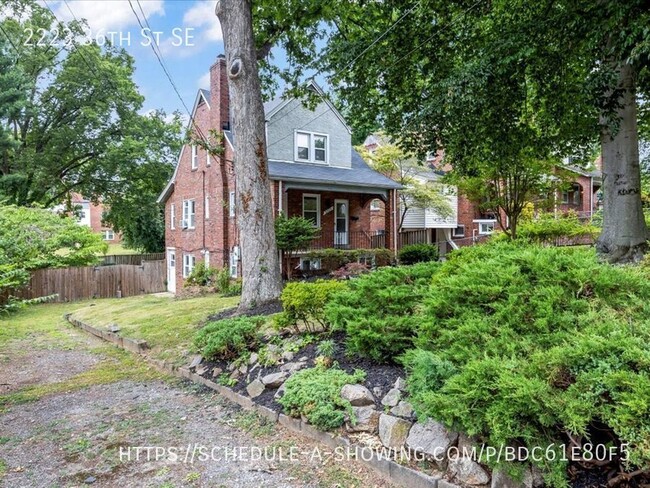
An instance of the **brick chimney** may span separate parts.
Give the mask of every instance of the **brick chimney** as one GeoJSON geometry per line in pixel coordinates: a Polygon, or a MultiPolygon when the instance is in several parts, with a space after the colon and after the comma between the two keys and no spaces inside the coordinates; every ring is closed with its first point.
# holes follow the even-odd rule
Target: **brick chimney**
{"type": "Polygon", "coordinates": [[[211,98],[210,102],[211,108],[210,113],[211,123],[211,127],[219,131],[222,129],[230,129],[229,95],[228,80],[226,72],[226,60],[224,55],[220,54],[210,69],[210,86],[211,98]]]}

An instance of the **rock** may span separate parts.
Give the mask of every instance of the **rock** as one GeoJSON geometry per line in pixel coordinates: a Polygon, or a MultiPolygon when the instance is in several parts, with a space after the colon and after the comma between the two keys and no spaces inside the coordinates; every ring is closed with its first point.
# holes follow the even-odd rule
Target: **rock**
{"type": "Polygon", "coordinates": [[[231,379],[238,380],[242,376],[239,370],[238,369],[234,369],[229,376],[231,379]]]}
{"type": "Polygon", "coordinates": [[[192,360],[189,366],[190,370],[191,368],[195,368],[197,367],[202,363],[203,359],[201,355],[195,355],[192,359],[192,360]]]}
{"type": "Polygon", "coordinates": [[[393,407],[390,411],[391,414],[396,416],[405,418],[409,419],[412,418],[414,411],[411,404],[405,401],[400,401],[397,406],[393,407]]]}
{"type": "Polygon", "coordinates": [[[261,381],[266,387],[271,388],[277,388],[281,386],[288,377],[290,375],[286,372],[279,372],[278,373],[274,373],[261,377],[261,381]]]}
{"type": "Polygon", "coordinates": [[[263,382],[257,379],[252,382],[246,387],[247,392],[251,398],[255,398],[262,394],[266,388],[263,382]]]}
{"type": "Polygon", "coordinates": [[[96,482],[98,480],[93,476],[88,476],[84,481],[85,484],[92,484],[96,482]]]}
{"type": "Polygon", "coordinates": [[[473,457],[470,455],[473,447],[478,444],[478,440],[470,437],[463,433],[459,433],[458,440],[458,451],[460,456],[473,457]]]}
{"type": "Polygon", "coordinates": [[[411,423],[403,419],[385,414],[380,414],[378,429],[379,431],[379,437],[383,445],[388,448],[401,449],[404,445],[409,433],[409,429],[411,428],[411,423]]]}
{"type": "Polygon", "coordinates": [[[488,483],[490,480],[490,475],[483,467],[469,458],[460,456],[449,461],[449,472],[459,481],[464,484],[473,485],[482,485],[488,483]]]}
{"type": "Polygon", "coordinates": [[[227,369],[228,371],[232,371],[236,369],[237,368],[237,364],[236,366],[235,362],[232,362],[227,365],[227,369]]]}
{"type": "Polygon", "coordinates": [[[196,368],[196,374],[200,376],[204,375],[207,371],[208,368],[205,366],[200,366],[196,368]]]}
{"type": "Polygon", "coordinates": [[[378,431],[379,418],[380,414],[373,406],[365,406],[363,407],[352,407],[352,409],[355,420],[354,424],[350,421],[346,422],[346,427],[349,432],[368,432],[373,434],[378,431]]]}
{"type": "Polygon", "coordinates": [[[385,395],[381,402],[383,406],[395,407],[399,402],[401,398],[401,392],[398,388],[393,388],[385,395]]]}
{"type": "Polygon", "coordinates": [[[432,456],[439,463],[446,455],[447,451],[457,440],[458,434],[454,432],[450,432],[441,424],[430,419],[423,423],[418,423],[414,424],[409,433],[406,444],[412,450],[432,456]]]}
{"type": "Polygon", "coordinates": [[[527,469],[524,474],[523,481],[516,481],[502,471],[494,471],[492,477],[491,488],[532,488],[533,484],[533,476],[531,471],[527,469]]]}
{"type": "Polygon", "coordinates": [[[383,397],[383,389],[380,387],[373,387],[372,392],[376,398],[380,398],[383,397]]]}
{"type": "Polygon", "coordinates": [[[276,400],[280,398],[284,395],[285,389],[285,384],[283,383],[278,389],[275,394],[274,397],[276,400]]]}
{"type": "Polygon", "coordinates": [[[274,353],[279,355],[281,352],[281,348],[278,346],[274,344],[267,344],[266,346],[266,350],[270,353],[274,353]]]}
{"type": "Polygon", "coordinates": [[[400,377],[398,377],[395,382],[393,388],[395,388],[401,391],[405,391],[406,389],[406,382],[404,378],[400,377]]]}
{"type": "MultiPolygon", "coordinates": [[[[532,487],[535,488],[539,488],[543,487],[545,483],[543,475],[540,469],[535,466],[532,466],[531,469],[532,487]]],[[[524,478],[525,482],[526,478],[524,478]]]]}
{"type": "Polygon", "coordinates": [[[299,358],[299,361],[302,362],[306,362],[310,359],[306,356],[303,356],[299,358]]]}
{"type": "Polygon", "coordinates": [[[290,351],[284,351],[281,356],[283,360],[287,361],[291,361],[294,359],[295,355],[296,354],[290,351]]]}
{"type": "Polygon", "coordinates": [[[256,353],[252,353],[249,358],[248,364],[250,365],[254,365],[258,361],[259,357],[260,356],[256,353]]]}
{"type": "Polygon", "coordinates": [[[292,374],[306,366],[305,362],[289,362],[280,366],[280,370],[288,372],[290,374],[292,374]]]}
{"type": "Polygon", "coordinates": [[[244,375],[246,374],[248,370],[248,366],[246,364],[242,364],[238,369],[241,374],[244,375]]]}
{"type": "Polygon", "coordinates": [[[212,376],[215,377],[217,377],[223,373],[223,369],[219,367],[215,367],[213,370],[212,376]]]}
{"type": "Polygon", "coordinates": [[[111,323],[108,327],[108,331],[115,333],[119,332],[121,330],[118,324],[114,323],[111,323]]]}
{"type": "Polygon", "coordinates": [[[360,406],[373,405],[375,404],[375,400],[372,394],[365,386],[356,384],[347,384],[342,387],[341,392],[341,397],[349,401],[352,406],[360,406]]]}

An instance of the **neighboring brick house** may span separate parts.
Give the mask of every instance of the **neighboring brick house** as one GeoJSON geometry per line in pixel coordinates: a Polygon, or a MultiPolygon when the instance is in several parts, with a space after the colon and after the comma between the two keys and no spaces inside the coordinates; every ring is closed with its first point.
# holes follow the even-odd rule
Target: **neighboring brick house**
{"type": "MultiPolygon", "coordinates": [[[[309,85],[322,99],[312,112],[295,99],[278,99],[265,104],[268,162],[274,214],[299,215],[312,220],[321,230],[320,237],[313,242],[309,249],[337,248],[352,249],[379,247],[395,248],[395,207],[397,183],[369,168],[352,147],[350,129],[340,114],[314,82],[309,85]],[[384,202],[383,229],[371,229],[371,202],[378,199],[384,202]]],[[[158,200],[165,203],[168,290],[176,292],[197,263],[203,261],[214,267],[228,267],[232,277],[240,276],[240,241],[235,212],[237,195],[233,165],[235,135],[231,130],[229,100],[225,58],[220,54],[210,70],[210,91],[199,90],[191,115],[203,134],[215,130],[223,135],[223,154],[212,158],[200,147],[186,145],[182,148],[174,174],[158,200]]],[[[316,268],[321,264],[302,256],[295,265],[311,269],[316,268]]]]}
{"type": "Polygon", "coordinates": [[[112,228],[106,225],[102,222],[102,218],[105,211],[104,205],[100,203],[96,204],[80,195],[72,192],[70,201],[73,207],[78,208],[78,216],[77,220],[80,225],[84,225],[90,227],[94,232],[102,235],[103,240],[109,243],[119,243],[122,239],[121,234],[114,232],[112,228]]]}
{"type": "Polygon", "coordinates": [[[601,158],[599,157],[595,163],[596,169],[590,171],[567,163],[561,167],[564,172],[569,172],[573,178],[573,182],[570,187],[562,191],[558,191],[556,196],[555,211],[557,213],[575,212],[580,218],[589,219],[602,207],[602,194],[601,189],[602,185],[601,158]]]}

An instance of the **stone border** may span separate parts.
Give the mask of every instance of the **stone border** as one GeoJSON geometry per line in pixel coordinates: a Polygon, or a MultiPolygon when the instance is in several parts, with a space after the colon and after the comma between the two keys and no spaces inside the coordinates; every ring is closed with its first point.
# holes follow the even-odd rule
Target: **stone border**
{"type": "Polygon", "coordinates": [[[430,476],[378,455],[373,449],[351,442],[347,438],[319,430],[300,419],[293,418],[256,403],[250,398],[242,395],[225,386],[216,383],[190,371],[188,366],[177,367],[169,362],[152,358],[147,355],[148,344],[142,340],[137,340],[121,337],[116,333],[100,329],[73,318],[69,312],[63,316],[69,323],[96,337],[113,344],[118,347],[139,355],[149,363],[158,369],[173,376],[201,384],[217,392],[224,397],[247,410],[253,410],[270,421],[277,423],[294,433],[323,444],[332,449],[344,449],[348,452],[355,452],[356,461],[368,467],[392,483],[407,488],[455,488],[457,487],[440,477],[430,476]]]}

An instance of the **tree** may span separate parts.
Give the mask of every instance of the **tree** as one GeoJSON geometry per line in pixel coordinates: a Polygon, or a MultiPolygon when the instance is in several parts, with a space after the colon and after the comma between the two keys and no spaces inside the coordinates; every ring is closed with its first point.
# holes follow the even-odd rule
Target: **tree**
{"type": "Polygon", "coordinates": [[[424,168],[417,158],[404,152],[398,145],[384,142],[372,153],[362,147],[357,148],[364,159],[376,170],[404,186],[404,189],[400,190],[399,195],[401,213],[399,223],[399,231],[402,228],[405,216],[409,209],[414,208],[431,209],[442,218],[453,216],[453,210],[444,192],[444,185],[436,182],[423,182],[417,177],[429,168],[424,168]]]}
{"type": "Polygon", "coordinates": [[[296,252],[305,249],[318,236],[320,229],[314,227],[313,221],[297,216],[289,218],[281,214],[275,221],[275,231],[278,249],[282,251],[284,259],[286,257],[286,267],[287,279],[291,281],[292,275],[292,271],[291,262],[296,252]]]}
{"type": "Polygon", "coordinates": [[[476,2],[432,0],[409,2],[390,0],[382,2],[331,2],[319,11],[312,1],[305,8],[289,0],[274,9],[270,5],[257,11],[258,30],[278,40],[298,66],[283,73],[294,86],[309,69],[333,73],[329,79],[341,98],[348,103],[349,119],[355,127],[383,126],[390,135],[399,135],[407,148],[422,154],[443,147],[447,159],[459,175],[479,178],[482,164],[495,163],[506,169],[500,181],[512,180],[513,203],[527,190],[516,180],[529,179],[522,167],[557,162],[564,156],[586,156],[593,144],[600,144],[603,161],[605,203],[605,228],[599,240],[598,250],[611,261],[636,260],[645,248],[646,231],[640,208],[636,100],[650,91],[648,27],[650,14],[642,0],[623,2],[506,0],[501,2],[476,2]],[[285,28],[297,17],[310,26],[302,33],[285,28]]]}
{"type": "Polygon", "coordinates": [[[99,255],[105,253],[107,246],[98,234],[92,233],[90,229],[80,225],[71,218],[42,209],[0,205],[0,311],[10,311],[32,301],[27,302],[15,299],[10,296],[11,292],[24,286],[29,282],[29,270],[50,267],[83,266],[96,263],[99,255]]]}
{"type": "Polygon", "coordinates": [[[123,49],[74,42],[64,46],[62,40],[56,41],[49,35],[40,43],[25,42],[25,32],[38,30],[80,33],[82,24],[76,21],[65,24],[56,20],[51,12],[30,0],[13,0],[4,3],[6,17],[0,20],[3,40],[6,33],[11,41],[0,44],[0,89],[0,199],[19,205],[37,204],[48,207],[64,202],[71,192],[77,192],[92,200],[107,203],[113,208],[106,219],[117,229],[123,231],[127,242],[138,248],[160,250],[162,235],[160,210],[153,197],[161,191],[170,175],[181,140],[178,117],[167,123],[165,113],[139,114],[144,100],[133,81],[134,61],[123,49]]]}
{"type": "Polygon", "coordinates": [[[234,164],[237,192],[237,222],[239,226],[242,257],[242,293],[239,308],[245,309],[279,299],[282,285],[279,262],[275,238],[273,210],[268,169],[264,113],[252,23],[252,6],[250,0],[218,0],[216,12],[222,27],[226,54],[234,132],[238,135],[235,140],[234,164]]]}

